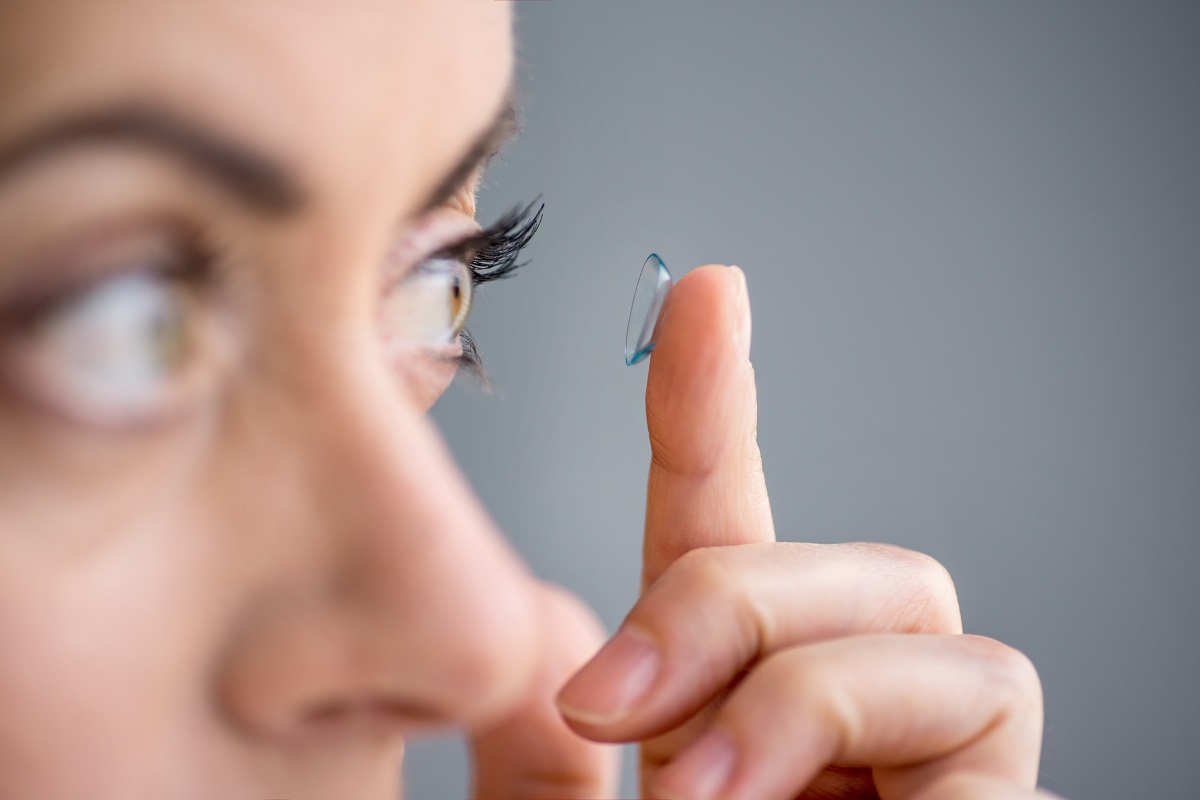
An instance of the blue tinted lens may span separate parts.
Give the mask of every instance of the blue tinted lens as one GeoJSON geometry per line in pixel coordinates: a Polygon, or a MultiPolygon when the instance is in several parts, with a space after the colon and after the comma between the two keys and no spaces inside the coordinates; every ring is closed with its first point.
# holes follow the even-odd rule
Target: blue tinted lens
{"type": "Polygon", "coordinates": [[[657,341],[659,318],[672,282],[670,274],[661,258],[656,254],[650,254],[644,264],[635,291],[627,328],[625,352],[626,365],[636,364],[650,354],[657,341]]]}

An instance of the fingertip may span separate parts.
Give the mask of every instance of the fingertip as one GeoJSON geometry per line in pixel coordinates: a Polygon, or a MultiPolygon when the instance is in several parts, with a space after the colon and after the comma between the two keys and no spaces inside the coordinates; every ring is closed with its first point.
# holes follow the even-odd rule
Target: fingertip
{"type": "Polygon", "coordinates": [[[718,265],[706,265],[686,273],[670,291],[655,350],[651,356],[646,398],[650,436],[657,460],[675,465],[682,472],[704,472],[718,465],[730,440],[737,439],[747,396],[745,382],[752,379],[743,353],[749,338],[744,332],[747,321],[739,317],[739,294],[744,292],[744,277],[739,269],[718,265]]]}
{"type": "Polygon", "coordinates": [[[650,635],[631,625],[624,625],[584,667],[578,671],[559,692],[555,698],[556,707],[567,719],[591,728],[605,728],[621,722],[633,715],[655,682],[661,670],[662,653],[650,635]]]}
{"type": "Polygon", "coordinates": [[[727,341],[749,340],[749,304],[745,274],[739,267],[712,264],[699,267],[685,274],[671,289],[663,312],[657,345],[651,358],[651,369],[662,372],[671,367],[680,357],[710,350],[716,357],[725,355],[723,346],[727,341]]]}
{"type": "Polygon", "coordinates": [[[736,292],[735,309],[736,323],[734,333],[735,345],[741,356],[743,361],[749,361],[752,328],[751,327],[751,316],[747,282],[745,274],[737,265],[728,267],[734,274],[737,283],[736,292]]]}

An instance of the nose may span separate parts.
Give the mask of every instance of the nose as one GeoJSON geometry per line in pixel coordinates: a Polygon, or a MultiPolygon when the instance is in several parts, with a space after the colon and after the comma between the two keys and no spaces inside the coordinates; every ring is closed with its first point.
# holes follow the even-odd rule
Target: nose
{"type": "Polygon", "coordinates": [[[236,724],[260,736],[293,739],[344,731],[404,734],[448,726],[477,727],[504,713],[518,698],[532,670],[537,638],[530,575],[495,527],[462,476],[432,422],[374,371],[340,369],[338,376],[279,393],[263,388],[256,399],[244,401],[243,423],[228,435],[241,441],[235,472],[258,472],[257,495],[241,489],[242,512],[231,524],[253,516],[253,526],[244,530],[231,590],[239,598],[216,677],[221,707],[236,724]]]}

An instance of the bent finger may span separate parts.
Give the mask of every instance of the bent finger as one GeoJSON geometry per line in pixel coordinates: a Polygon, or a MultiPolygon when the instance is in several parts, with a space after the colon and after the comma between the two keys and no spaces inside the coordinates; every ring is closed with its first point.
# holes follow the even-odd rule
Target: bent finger
{"type": "Polygon", "coordinates": [[[1035,787],[1042,725],[1041,687],[1034,668],[1022,654],[993,640],[974,636],[902,635],[868,635],[823,642],[783,651],[763,661],[730,696],[708,730],[650,783],[657,796],[734,800],[788,798],[800,793],[827,764],[873,767],[877,790],[883,800],[913,800],[956,772],[978,773],[1029,792],[1035,787]]]}
{"type": "Polygon", "coordinates": [[[817,545],[797,543],[769,543],[694,549],[675,562],[639,599],[611,643],[570,681],[557,700],[575,729],[602,742],[643,739],[675,728],[721,692],[749,665],[779,650],[819,640],[866,633],[962,633],[956,590],[947,570],[933,558],[900,547],[878,544],[817,545]],[[630,694],[631,683],[641,680],[641,697],[630,694]],[[645,660],[654,661],[654,675],[646,676],[645,660]],[[633,645],[616,640],[633,638],[633,645]]]}

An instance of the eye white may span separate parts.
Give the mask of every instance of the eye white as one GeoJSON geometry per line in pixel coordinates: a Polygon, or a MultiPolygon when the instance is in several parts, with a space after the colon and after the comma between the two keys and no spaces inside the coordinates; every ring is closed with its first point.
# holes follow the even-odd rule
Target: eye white
{"type": "Polygon", "coordinates": [[[393,342],[442,344],[452,342],[463,327],[471,303],[471,281],[469,271],[460,261],[446,258],[431,258],[425,260],[417,270],[393,286],[383,299],[380,312],[383,331],[386,338],[393,342]]]}
{"type": "Polygon", "coordinates": [[[144,273],[131,273],[109,279],[61,308],[40,326],[35,364],[43,380],[75,402],[101,413],[135,413],[153,407],[186,354],[186,311],[181,290],[160,276],[144,273]]]}

